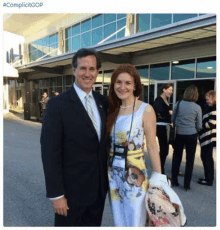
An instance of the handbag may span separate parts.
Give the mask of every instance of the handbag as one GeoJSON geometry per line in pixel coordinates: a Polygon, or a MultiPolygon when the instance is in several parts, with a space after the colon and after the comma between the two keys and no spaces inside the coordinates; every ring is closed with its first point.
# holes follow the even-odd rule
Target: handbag
{"type": "Polygon", "coordinates": [[[176,193],[170,186],[170,181],[168,180],[166,175],[155,172],[153,172],[149,181],[149,186],[148,191],[145,198],[145,204],[147,212],[147,226],[154,227],[183,227],[186,223],[186,218],[184,210],[182,203],[180,199],[176,193]]]}
{"type": "Polygon", "coordinates": [[[169,144],[173,144],[176,138],[177,130],[177,128],[175,124],[176,117],[179,109],[179,105],[181,101],[179,101],[177,105],[177,108],[173,122],[173,123],[167,125],[167,132],[168,142],[169,144]]]}

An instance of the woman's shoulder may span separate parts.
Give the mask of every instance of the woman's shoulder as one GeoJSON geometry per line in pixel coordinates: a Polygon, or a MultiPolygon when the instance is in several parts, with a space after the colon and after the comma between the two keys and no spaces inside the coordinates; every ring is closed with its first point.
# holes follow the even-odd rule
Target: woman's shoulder
{"type": "Polygon", "coordinates": [[[163,102],[163,100],[161,96],[159,96],[154,100],[154,104],[156,101],[156,103],[161,102],[163,102]]]}
{"type": "Polygon", "coordinates": [[[153,106],[152,106],[148,103],[142,101],[138,101],[139,105],[139,109],[137,109],[141,112],[145,113],[149,112],[154,111],[153,106]]]}
{"type": "Polygon", "coordinates": [[[139,106],[139,108],[145,108],[150,104],[145,102],[144,102],[140,100],[137,100],[137,102],[139,106]]]}
{"type": "Polygon", "coordinates": [[[196,103],[196,102],[191,101],[187,101],[183,100],[183,104],[184,102],[185,106],[190,107],[195,110],[200,111],[201,110],[201,106],[196,103]]]}

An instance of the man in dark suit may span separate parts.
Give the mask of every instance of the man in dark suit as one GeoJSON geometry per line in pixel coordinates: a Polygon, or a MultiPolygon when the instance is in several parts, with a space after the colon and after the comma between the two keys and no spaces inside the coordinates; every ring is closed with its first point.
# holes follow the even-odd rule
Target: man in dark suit
{"type": "Polygon", "coordinates": [[[91,49],[79,49],[72,59],[73,73],[75,77],[75,82],[70,89],[51,99],[48,103],[45,117],[43,122],[41,136],[41,145],[42,159],[45,177],[47,195],[52,201],[55,213],[55,226],[100,226],[103,212],[105,199],[108,185],[107,172],[107,163],[106,142],[104,138],[106,113],[107,113],[107,99],[103,96],[91,90],[96,80],[101,65],[101,61],[95,52],[91,49]]]}

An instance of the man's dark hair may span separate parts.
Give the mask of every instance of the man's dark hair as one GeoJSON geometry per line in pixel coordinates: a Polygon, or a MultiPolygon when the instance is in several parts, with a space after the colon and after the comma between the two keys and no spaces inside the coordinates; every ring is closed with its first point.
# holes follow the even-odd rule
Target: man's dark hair
{"type": "Polygon", "coordinates": [[[97,64],[97,70],[101,68],[101,60],[98,54],[94,49],[86,48],[81,48],[83,49],[79,49],[75,54],[72,59],[72,66],[75,68],[77,68],[77,63],[78,65],[77,60],[79,58],[81,58],[91,55],[95,56],[97,64]]]}

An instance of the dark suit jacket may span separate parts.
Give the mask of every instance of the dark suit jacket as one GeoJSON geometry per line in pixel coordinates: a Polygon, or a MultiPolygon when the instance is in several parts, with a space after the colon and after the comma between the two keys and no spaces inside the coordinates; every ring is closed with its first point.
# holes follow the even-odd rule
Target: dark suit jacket
{"type": "Polygon", "coordinates": [[[93,94],[98,108],[101,120],[101,140],[99,141],[97,134],[91,120],[77,94],[73,86],[72,88],[59,95],[49,100],[45,117],[43,122],[41,134],[41,145],[42,159],[45,177],[47,197],[51,198],[63,195],[67,198],[69,205],[77,205],[79,206],[92,204],[97,198],[100,185],[103,200],[105,198],[108,186],[107,171],[107,154],[106,141],[104,137],[106,117],[108,103],[105,97],[93,91],[93,94]]]}

